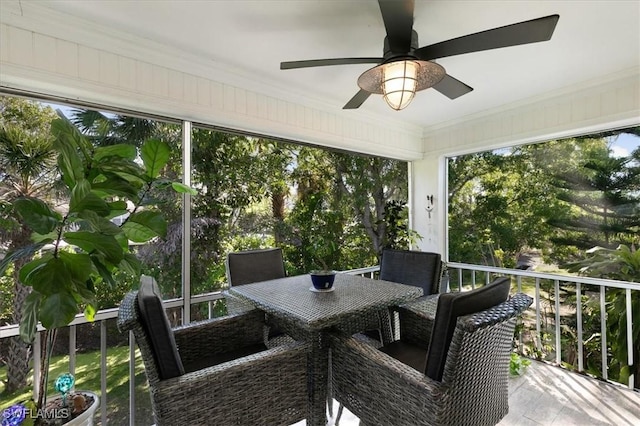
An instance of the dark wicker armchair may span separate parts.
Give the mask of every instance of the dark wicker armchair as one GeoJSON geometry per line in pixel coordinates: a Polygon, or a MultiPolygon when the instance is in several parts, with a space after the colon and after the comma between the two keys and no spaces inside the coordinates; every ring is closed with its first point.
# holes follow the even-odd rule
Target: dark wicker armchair
{"type": "MultiPolygon", "coordinates": [[[[440,295],[434,327],[429,336],[424,334],[425,327],[417,327],[416,334],[412,335],[410,326],[402,325],[402,340],[386,346],[379,350],[356,339],[342,334],[332,335],[332,376],[334,397],[360,418],[363,425],[390,426],[451,425],[494,425],[508,413],[508,381],[510,352],[512,347],[516,317],[530,305],[533,299],[521,293],[497,305],[480,307],[482,311],[470,314],[455,315],[471,308],[478,300],[454,300],[465,293],[440,295]],[[447,340],[450,329],[452,334],[447,340]]],[[[400,308],[400,324],[434,323],[434,319],[418,311],[400,308]]],[[[496,293],[495,288],[488,291],[496,293]]]]}
{"type": "Polygon", "coordinates": [[[145,277],[138,291],[128,293],[120,305],[117,322],[120,332],[132,331],[142,356],[150,389],[152,406],[157,425],[257,425],[289,425],[307,417],[307,363],[308,345],[298,342],[267,350],[263,342],[264,315],[256,310],[191,324],[173,329],[169,326],[157,285],[153,279],[145,277]]]}

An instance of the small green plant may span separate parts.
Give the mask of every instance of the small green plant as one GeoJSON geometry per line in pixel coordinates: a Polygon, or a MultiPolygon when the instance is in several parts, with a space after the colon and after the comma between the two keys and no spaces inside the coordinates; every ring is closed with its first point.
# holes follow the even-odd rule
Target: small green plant
{"type": "Polygon", "coordinates": [[[510,356],[510,363],[509,370],[511,376],[520,376],[524,374],[527,368],[531,363],[529,359],[521,357],[518,353],[512,352],[510,356]]]}

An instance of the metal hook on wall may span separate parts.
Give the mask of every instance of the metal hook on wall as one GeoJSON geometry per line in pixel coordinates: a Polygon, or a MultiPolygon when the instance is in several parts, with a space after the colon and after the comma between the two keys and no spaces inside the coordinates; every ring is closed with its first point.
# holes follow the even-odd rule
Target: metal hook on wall
{"type": "Polygon", "coordinates": [[[431,219],[431,214],[433,211],[435,206],[434,201],[434,195],[427,195],[426,200],[426,205],[425,210],[426,210],[428,214],[428,218],[431,219]]]}

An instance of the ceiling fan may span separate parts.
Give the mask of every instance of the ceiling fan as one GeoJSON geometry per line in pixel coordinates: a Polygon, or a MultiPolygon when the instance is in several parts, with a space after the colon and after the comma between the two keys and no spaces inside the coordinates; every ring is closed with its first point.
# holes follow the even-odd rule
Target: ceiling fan
{"type": "Polygon", "coordinates": [[[448,74],[442,66],[434,61],[436,59],[468,53],[545,41],[551,38],[559,18],[557,14],[492,29],[452,39],[427,46],[419,47],[417,34],[413,27],[414,0],[378,0],[387,35],[384,40],[383,57],[341,58],[281,62],[281,70],[333,65],[358,64],[373,63],[378,65],[363,73],[358,79],[359,92],[344,105],[343,109],[355,109],[361,106],[371,94],[382,94],[391,108],[398,110],[405,108],[411,101],[416,92],[432,87],[452,100],[473,90],[471,87],[448,74]]]}

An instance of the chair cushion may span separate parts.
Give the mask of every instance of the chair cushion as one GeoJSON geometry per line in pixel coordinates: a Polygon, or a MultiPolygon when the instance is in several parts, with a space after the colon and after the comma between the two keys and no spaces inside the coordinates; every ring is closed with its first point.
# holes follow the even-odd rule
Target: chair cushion
{"type": "Polygon", "coordinates": [[[158,374],[161,379],[167,379],[184,374],[184,369],[177,348],[174,335],[163,307],[161,294],[157,284],[153,279],[143,279],[141,283],[137,298],[140,315],[143,324],[147,331],[148,337],[151,343],[158,369],[158,374]]]}
{"type": "Polygon", "coordinates": [[[385,249],[382,254],[380,269],[380,279],[423,288],[423,295],[437,294],[440,290],[439,286],[441,273],[441,255],[437,253],[403,250],[385,249]]]}
{"type": "Polygon", "coordinates": [[[451,340],[455,329],[458,317],[482,311],[506,301],[509,295],[510,287],[510,277],[502,277],[483,287],[468,292],[450,293],[440,294],[432,332],[427,354],[427,360],[425,374],[435,380],[441,381],[451,340]]]}
{"type": "Polygon", "coordinates": [[[200,370],[212,366],[216,365],[267,350],[267,347],[262,343],[252,345],[240,348],[236,350],[212,355],[206,357],[202,357],[189,363],[184,365],[185,372],[191,372],[200,370]]]}
{"type": "Polygon", "coordinates": [[[381,351],[421,372],[424,372],[426,367],[427,351],[417,346],[398,340],[386,345],[379,349],[381,351]]]}

